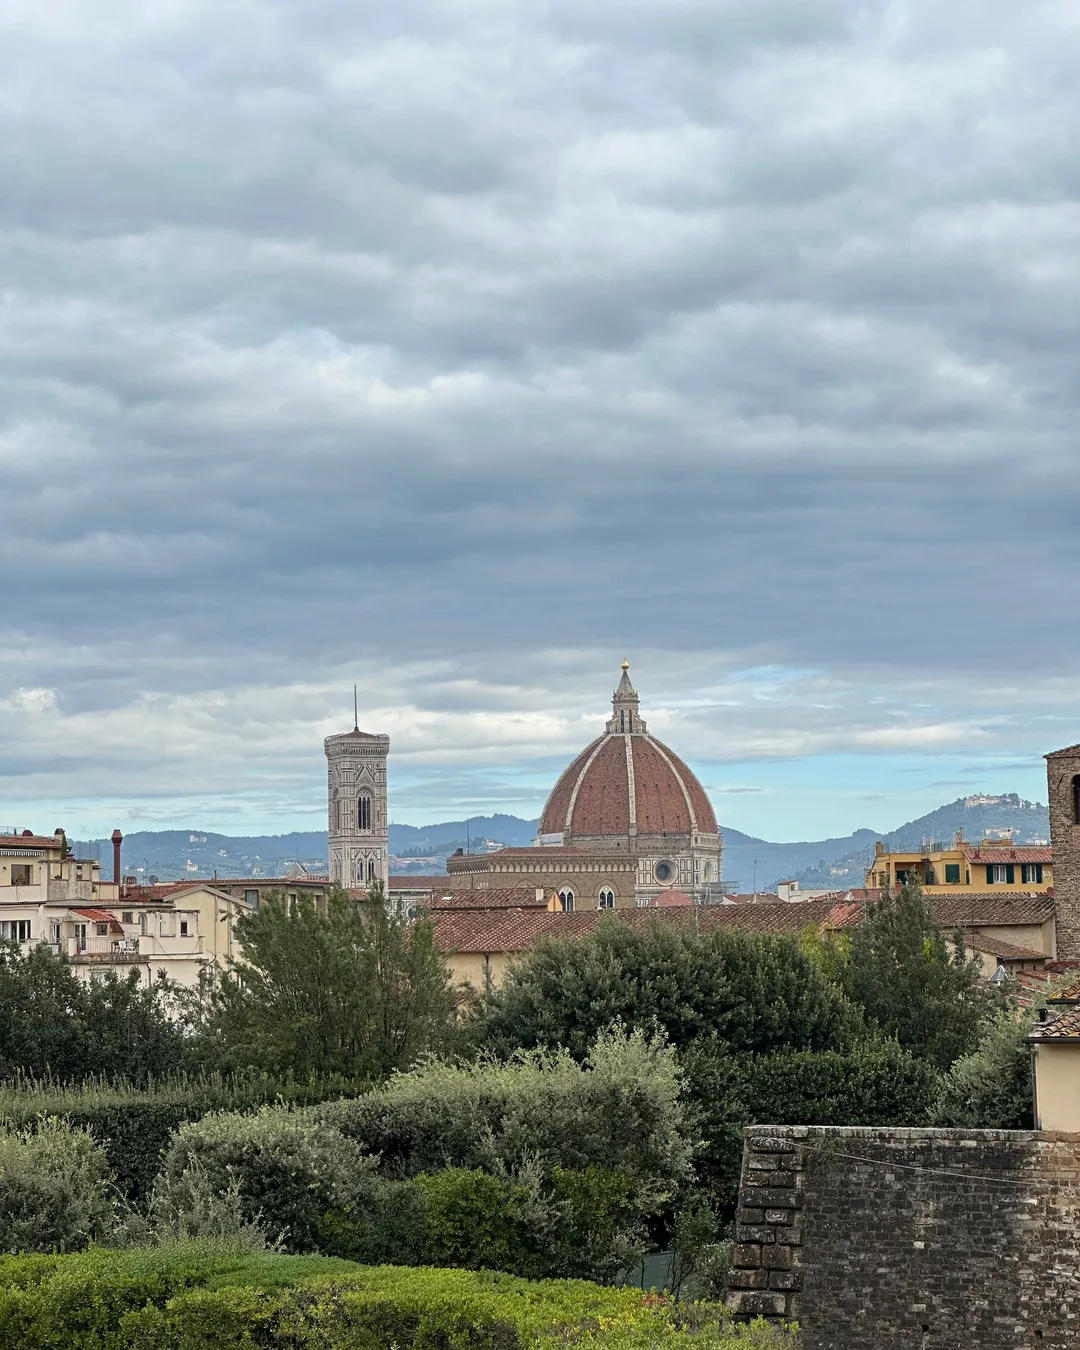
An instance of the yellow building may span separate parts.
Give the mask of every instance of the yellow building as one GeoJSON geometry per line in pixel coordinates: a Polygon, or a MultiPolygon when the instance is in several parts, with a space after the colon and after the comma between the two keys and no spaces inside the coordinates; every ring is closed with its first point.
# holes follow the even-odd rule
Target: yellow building
{"type": "Polygon", "coordinates": [[[1028,1039],[1033,1051],[1033,1100],[1035,1129],[1080,1133],[1080,980],[1076,980],[1049,1000],[1044,1019],[1028,1039]]]}
{"type": "Polygon", "coordinates": [[[878,840],[875,856],[866,874],[865,885],[868,890],[891,889],[912,877],[918,878],[929,895],[976,893],[1022,893],[1045,894],[1053,885],[1052,852],[1048,846],[1017,846],[1009,839],[986,838],[976,847],[958,836],[949,847],[935,845],[933,840],[919,850],[890,851],[878,840]]]}

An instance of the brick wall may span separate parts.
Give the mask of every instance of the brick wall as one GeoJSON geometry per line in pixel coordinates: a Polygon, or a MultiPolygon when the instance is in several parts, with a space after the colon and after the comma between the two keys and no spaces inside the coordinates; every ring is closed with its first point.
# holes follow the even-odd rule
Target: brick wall
{"type": "Polygon", "coordinates": [[[1037,1346],[1044,1350],[1076,1350],[1080,1345],[1080,1136],[1026,1132],[754,1126],[747,1129],[729,1296],[739,1316],[798,1320],[804,1350],[1010,1350],[1037,1346]]]}

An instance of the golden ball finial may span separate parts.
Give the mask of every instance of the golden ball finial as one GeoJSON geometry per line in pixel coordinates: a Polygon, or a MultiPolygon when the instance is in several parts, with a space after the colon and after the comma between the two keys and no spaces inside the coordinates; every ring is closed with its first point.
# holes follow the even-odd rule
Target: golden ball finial
{"type": "Polygon", "coordinates": [[[629,669],[629,663],[625,658],[622,663],[622,667],[621,667],[624,672],[629,669]]]}

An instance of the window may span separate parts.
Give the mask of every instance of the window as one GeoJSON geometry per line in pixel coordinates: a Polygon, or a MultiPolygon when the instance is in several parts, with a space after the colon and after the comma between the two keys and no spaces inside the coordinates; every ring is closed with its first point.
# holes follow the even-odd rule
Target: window
{"type": "Polygon", "coordinates": [[[1080,825],[1080,775],[1076,775],[1072,781],[1072,803],[1074,824],[1080,825]]]}
{"type": "Polygon", "coordinates": [[[133,922],[133,911],[124,911],[122,914],[122,923],[129,925],[133,922]]]}
{"type": "Polygon", "coordinates": [[[960,864],[951,864],[947,863],[944,865],[945,875],[945,884],[960,884],[960,864]]]}
{"type": "Polygon", "coordinates": [[[30,940],[31,934],[31,920],[5,920],[0,922],[0,940],[15,942],[26,942],[30,940]]]}
{"type": "Polygon", "coordinates": [[[159,913],[159,936],[171,938],[175,936],[175,915],[172,913],[159,913]]]}
{"type": "Polygon", "coordinates": [[[1043,867],[1042,863],[1026,863],[1022,865],[1022,881],[1027,884],[1041,884],[1043,881],[1043,867]]]}
{"type": "Polygon", "coordinates": [[[189,917],[185,915],[180,917],[179,922],[179,933],[181,937],[189,937],[189,917]]]}
{"type": "Polygon", "coordinates": [[[259,897],[259,893],[257,889],[245,889],[244,894],[244,899],[245,903],[251,906],[257,907],[259,897]]]}
{"type": "Polygon", "coordinates": [[[32,884],[32,864],[11,864],[11,885],[28,885],[32,884]]]}
{"type": "Polygon", "coordinates": [[[563,887],[558,892],[563,912],[569,913],[574,912],[575,904],[575,896],[573,890],[567,887],[563,887]]]}
{"type": "Polygon", "coordinates": [[[376,862],[373,858],[368,860],[368,880],[374,882],[376,875],[376,862]]]}
{"type": "Polygon", "coordinates": [[[1013,884],[1015,879],[1015,870],[1012,864],[986,864],[987,884],[1013,884]]]}
{"type": "Polygon", "coordinates": [[[661,861],[656,864],[654,871],[656,879],[662,883],[667,882],[673,876],[673,868],[670,862],[666,861],[661,861]]]}
{"type": "Polygon", "coordinates": [[[371,829],[371,800],[370,796],[366,794],[362,794],[358,799],[358,808],[357,813],[359,830],[366,831],[371,829]]]}
{"type": "Polygon", "coordinates": [[[598,909],[603,910],[610,910],[614,908],[615,898],[612,888],[603,888],[599,891],[598,902],[598,909]]]}
{"type": "Polygon", "coordinates": [[[909,873],[908,869],[898,868],[896,870],[896,881],[897,885],[902,886],[907,882],[909,873]]]}
{"type": "Polygon", "coordinates": [[[109,933],[109,923],[95,923],[95,935],[101,937],[107,937],[109,933]]]}

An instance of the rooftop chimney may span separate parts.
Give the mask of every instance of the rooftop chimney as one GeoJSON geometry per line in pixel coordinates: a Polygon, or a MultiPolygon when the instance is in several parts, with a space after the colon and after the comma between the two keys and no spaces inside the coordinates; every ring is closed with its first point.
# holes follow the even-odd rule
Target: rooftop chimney
{"type": "Polygon", "coordinates": [[[113,846],[113,879],[118,888],[121,886],[122,879],[121,872],[121,848],[123,840],[123,835],[119,829],[114,829],[111,837],[111,841],[113,846]]]}

